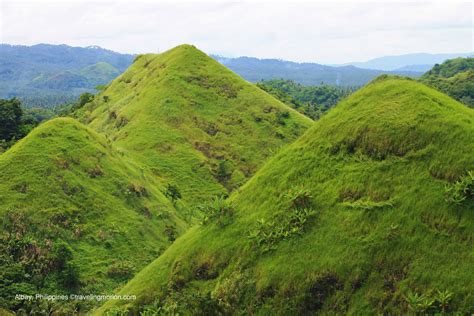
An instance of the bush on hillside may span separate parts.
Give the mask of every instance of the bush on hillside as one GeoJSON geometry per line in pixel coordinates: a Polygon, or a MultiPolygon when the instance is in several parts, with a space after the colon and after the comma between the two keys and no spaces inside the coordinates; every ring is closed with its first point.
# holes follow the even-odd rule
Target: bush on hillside
{"type": "Polygon", "coordinates": [[[448,202],[455,204],[460,204],[468,198],[474,196],[474,171],[468,171],[466,175],[463,176],[457,181],[453,184],[446,186],[445,191],[445,197],[448,202]]]}
{"type": "Polygon", "coordinates": [[[202,217],[202,224],[207,225],[211,223],[216,223],[219,227],[223,227],[229,224],[232,220],[234,214],[234,210],[230,202],[223,197],[215,197],[212,201],[205,203],[197,208],[201,211],[202,217]]]}
{"type": "Polygon", "coordinates": [[[163,193],[165,193],[163,194],[172,200],[173,204],[178,200],[182,198],[182,196],[177,186],[172,184],[167,184],[167,185],[163,193]]]}

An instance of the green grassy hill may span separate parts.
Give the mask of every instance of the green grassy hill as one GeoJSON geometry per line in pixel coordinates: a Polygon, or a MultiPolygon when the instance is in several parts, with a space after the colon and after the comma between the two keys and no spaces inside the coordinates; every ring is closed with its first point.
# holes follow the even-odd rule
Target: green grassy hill
{"type": "Polygon", "coordinates": [[[117,312],[125,310],[187,314],[295,314],[331,313],[342,314],[405,314],[409,312],[457,311],[467,315],[474,312],[474,276],[472,272],[474,231],[474,147],[474,111],[447,96],[412,80],[392,78],[379,78],[340,103],[293,144],[277,154],[249,181],[226,201],[217,201],[207,208],[208,219],[182,236],[157,259],[119,291],[123,294],[136,294],[139,298],[135,302],[109,301],[96,312],[101,314],[108,310],[117,312]]]}
{"type": "Polygon", "coordinates": [[[280,147],[293,141],[311,124],[310,120],[238,76],[193,46],[182,45],[159,55],[142,55],[137,57],[131,67],[114,81],[90,103],[83,108],[79,116],[93,128],[109,136],[113,143],[131,155],[135,160],[140,161],[158,178],[164,182],[177,187],[183,201],[189,205],[197,205],[217,195],[226,194],[242,184],[280,147]]]}
{"type": "Polygon", "coordinates": [[[14,299],[15,294],[56,293],[95,293],[110,292],[161,253],[188,226],[171,203],[162,193],[164,189],[149,173],[112,146],[106,139],[73,119],[65,118],[53,120],[39,126],[26,137],[0,156],[0,222],[2,226],[0,249],[0,306],[18,311],[22,308],[30,311],[32,307],[14,299]]]}
{"type": "Polygon", "coordinates": [[[432,69],[425,73],[420,79],[423,82],[438,89],[459,101],[469,106],[474,108],[474,58],[456,58],[454,59],[448,60],[439,65],[435,65],[432,69]]]}

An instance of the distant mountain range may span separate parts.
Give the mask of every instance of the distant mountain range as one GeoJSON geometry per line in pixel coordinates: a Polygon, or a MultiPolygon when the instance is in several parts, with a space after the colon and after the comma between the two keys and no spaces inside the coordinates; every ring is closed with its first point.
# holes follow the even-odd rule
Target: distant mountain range
{"type": "Polygon", "coordinates": [[[17,96],[22,98],[27,105],[48,105],[72,101],[83,92],[92,92],[97,85],[106,84],[128,68],[133,60],[134,56],[130,54],[122,54],[95,46],[84,47],[73,47],[66,45],[57,45],[41,44],[30,46],[0,44],[0,98],[9,98],[17,96]]]}
{"type": "MultiPolygon", "coordinates": [[[[20,97],[26,106],[49,106],[74,101],[83,92],[94,92],[97,85],[107,84],[125,70],[132,62],[135,56],[131,54],[122,54],[96,46],[82,47],[73,47],[66,45],[59,45],[41,44],[30,46],[0,44],[0,98],[20,97]]],[[[418,77],[431,68],[433,64],[454,57],[471,55],[469,54],[412,54],[408,55],[383,57],[362,63],[352,63],[345,65],[324,65],[316,63],[300,63],[275,59],[261,59],[250,57],[231,58],[214,55],[212,57],[250,82],[273,79],[288,79],[306,85],[361,86],[378,76],[382,74],[393,74],[412,77],[418,77]]]]}
{"type": "Polygon", "coordinates": [[[272,79],[289,79],[305,85],[317,85],[324,84],[340,86],[360,86],[365,84],[376,77],[382,74],[393,74],[413,77],[417,77],[421,76],[423,72],[417,71],[386,71],[360,68],[350,65],[340,67],[324,65],[316,63],[300,63],[275,59],[261,59],[250,57],[229,58],[215,55],[210,55],[215,59],[247,80],[253,82],[272,79]]]}
{"type": "Polygon", "coordinates": [[[460,57],[469,57],[474,56],[474,52],[470,52],[468,53],[440,54],[419,53],[399,55],[397,56],[386,56],[373,59],[363,62],[352,62],[339,65],[331,65],[334,66],[346,66],[350,65],[366,69],[373,69],[391,71],[408,71],[425,72],[432,68],[435,64],[439,64],[449,59],[460,57]]]}

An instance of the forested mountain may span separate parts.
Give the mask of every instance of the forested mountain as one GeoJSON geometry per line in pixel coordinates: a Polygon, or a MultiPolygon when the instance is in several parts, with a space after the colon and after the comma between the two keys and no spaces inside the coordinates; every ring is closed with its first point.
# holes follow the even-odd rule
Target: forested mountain
{"type": "Polygon", "coordinates": [[[274,96],[278,99],[292,107],[301,113],[313,119],[317,119],[319,117],[342,99],[358,89],[358,87],[339,87],[326,85],[310,86],[306,86],[297,83],[291,80],[274,79],[272,80],[267,80],[256,83],[258,87],[266,91],[274,96]]]}
{"type": "Polygon", "coordinates": [[[25,46],[0,44],[0,98],[11,98],[17,96],[21,98],[26,106],[47,106],[74,101],[81,93],[94,91],[97,85],[106,84],[117,76],[129,66],[133,59],[132,55],[118,53],[94,46],[84,48],[61,45],[40,44],[32,46],[25,46]]]}
{"type": "Polygon", "coordinates": [[[219,56],[212,56],[218,61],[247,80],[253,82],[257,82],[262,80],[279,79],[286,79],[294,81],[304,85],[320,85],[322,84],[340,86],[360,86],[365,84],[376,77],[382,74],[390,74],[403,75],[413,77],[417,77],[421,76],[422,72],[400,71],[388,71],[365,69],[359,68],[352,66],[340,66],[338,67],[323,65],[315,63],[298,63],[289,61],[273,59],[261,59],[249,57],[228,58],[219,56]]]}
{"type": "Polygon", "coordinates": [[[472,314],[474,304],[474,285],[472,272],[474,229],[474,147],[474,111],[448,96],[413,80],[390,78],[377,79],[334,107],[297,141],[277,154],[248,182],[225,201],[217,202],[206,208],[207,217],[200,226],[189,230],[151,264],[144,269],[117,293],[138,295],[135,301],[108,301],[95,314],[111,311],[117,313],[160,313],[204,315],[215,314],[309,315],[316,314],[399,314],[449,313],[472,314]]]}
{"type": "Polygon", "coordinates": [[[432,69],[423,75],[420,79],[423,82],[434,87],[471,107],[474,107],[474,58],[455,58],[457,59],[448,60],[439,65],[435,65],[432,69]]]}
{"type": "Polygon", "coordinates": [[[441,63],[449,59],[452,59],[460,57],[467,57],[474,56],[474,51],[469,53],[439,54],[418,53],[412,54],[407,54],[395,56],[386,56],[377,58],[364,62],[354,62],[343,64],[344,65],[352,65],[360,68],[393,71],[418,71],[425,72],[427,71],[436,64],[441,63]]]}

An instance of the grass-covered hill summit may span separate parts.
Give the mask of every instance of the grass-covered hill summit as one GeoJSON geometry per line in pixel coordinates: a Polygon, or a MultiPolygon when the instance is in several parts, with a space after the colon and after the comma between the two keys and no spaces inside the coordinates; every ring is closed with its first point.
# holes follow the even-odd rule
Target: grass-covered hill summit
{"type": "Polygon", "coordinates": [[[70,118],[51,120],[37,128],[26,137],[0,156],[0,223],[2,227],[0,249],[0,306],[17,311],[30,311],[35,308],[15,299],[16,294],[100,293],[110,291],[122,283],[163,251],[187,226],[177,213],[172,204],[162,193],[163,188],[154,177],[140,169],[136,164],[114,148],[106,139],[87,127],[70,118]]]}
{"type": "Polygon", "coordinates": [[[135,160],[140,161],[160,180],[177,188],[182,201],[194,205],[231,191],[246,181],[270,155],[280,147],[293,141],[308,128],[312,121],[241,78],[193,46],[182,45],[158,55],[138,55],[131,67],[114,81],[90,103],[81,110],[82,117],[92,128],[107,135],[115,145],[128,152],[135,160]]]}
{"type": "Polygon", "coordinates": [[[209,215],[202,226],[189,230],[123,288],[120,293],[137,295],[139,299],[131,303],[115,301],[106,303],[97,313],[101,314],[107,310],[156,311],[178,312],[182,314],[289,314],[335,313],[376,314],[404,314],[411,310],[417,312],[456,311],[466,314],[474,312],[474,277],[472,273],[474,230],[473,170],[474,166],[474,111],[445,95],[409,79],[380,78],[341,102],[292,145],[277,154],[249,181],[226,201],[216,202],[206,210],[209,215]]]}

